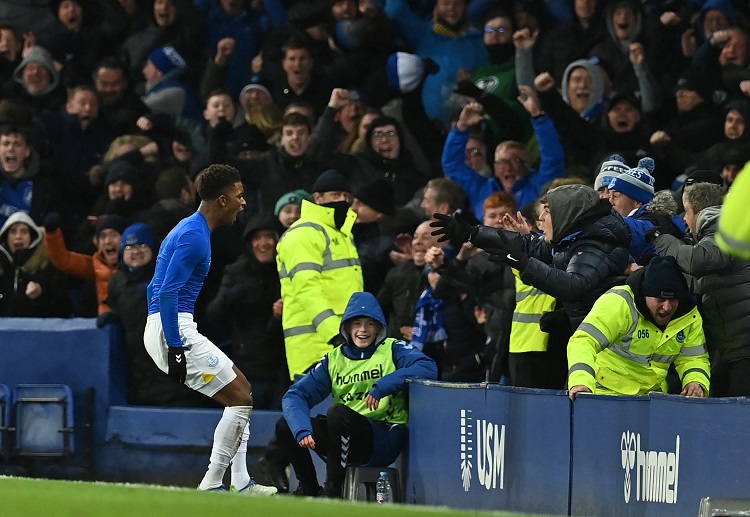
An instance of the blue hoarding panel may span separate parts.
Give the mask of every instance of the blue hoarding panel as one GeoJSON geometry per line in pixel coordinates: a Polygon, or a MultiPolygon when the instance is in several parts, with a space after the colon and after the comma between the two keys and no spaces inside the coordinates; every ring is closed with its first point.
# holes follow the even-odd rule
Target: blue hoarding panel
{"type": "Polygon", "coordinates": [[[469,387],[436,382],[416,381],[410,386],[410,450],[406,492],[408,500],[419,503],[481,509],[501,509],[566,514],[568,506],[570,437],[568,400],[562,392],[475,385],[469,387]],[[538,497],[541,490],[545,497],[538,497]]]}
{"type": "Polygon", "coordinates": [[[633,467],[638,442],[642,448],[649,438],[649,396],[624,396],[580,395],[572,405],[572,457],[571,480],[571,515],[600,516],[644,516],[643,505],[636,504],[634,491],[636,471],[633,467]]]}
{"type": "Polygon", "coordinates": [[[636,465],[641,475],[640,500],[645,502],[647,516],[678,516],[695,514],[702,497],[750,498],[750,447],[748,443],[748,431],[750,427],[750,401],[746,398],[698,399],[652,393],[650,405],[651,426],[648,447],[642,446],[649,454],[639,454],[640,462],[636,465]]]}
{"type": "Polygon", "coordinates": [[[494,394],[506,392],[508,407],[505,447],[505,462],[506,468],[503,509],[518,511],[560,515],[566,515],[568,510],[570,463],[570,402],[564,391],[545,390],[489,386],[488,391],[488,409],[492,409],[494,394]]]}
{"type": "Polygon", "coordinates": [[[448,505],[464,505],[477,508],[497,508],[497,503],[483,490],[476,489],[476,496],[467,494],[464,489],[465,484],[471,484],[477,474],[475,455],[476,432],[473,424],[476,416],[484,415],[486,390],[483,385],[453,385],[445,383],[425,381],[415,381],[410,384],[409,451],[408,472],[405,494],[407,501],[425,504],[448,505]]]}

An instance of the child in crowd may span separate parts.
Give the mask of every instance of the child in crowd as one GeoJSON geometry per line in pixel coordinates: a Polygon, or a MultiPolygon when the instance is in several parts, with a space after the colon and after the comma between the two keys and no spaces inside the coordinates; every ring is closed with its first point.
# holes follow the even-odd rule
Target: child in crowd
{"type": "Polygon", "coordinates": [[[278,199],[275,205],[274,214],[278,219],[281,225],[283,231],[287,229],[296,221],[300,218],[302,200],[309,198],[311,194],[303,189],[298,189],[285,194],[278,199]]]}
{"type": "Polygon", "coordinates": [[[346,343],[330,351],[306,376],[291,386],[283,399],[284,417],[276,424],[277,433],[300,482],[299,494],[341,498],[346,465],[352,464],[385,467],[395,460],[405,445],[408,435],[408,405],[406,401],[407,378],[435,379],[438,373],[435,363],[415,347],[403,341],[387,337],[385,317],[374,296],[366,291],[352,294],[343,316],[341,331],[346,343]],[[327,459],[327,473],[325,486],[321,491],[310,454],[306,449],[311,449],[327,459]],[[310,419],[310,409],[329,395],[333,395],[333,403],[325,415],[310,419]],[[378,371],[379,375],[362,375],[378,371]]]}

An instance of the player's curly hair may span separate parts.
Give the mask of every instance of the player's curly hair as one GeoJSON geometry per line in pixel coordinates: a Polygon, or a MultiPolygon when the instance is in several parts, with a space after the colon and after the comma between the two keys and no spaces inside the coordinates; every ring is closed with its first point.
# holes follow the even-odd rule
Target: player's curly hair
{"type": "Polygon", "coordinates": [[[236,183],[241,181],[240,174],[236,168],[225,164],[212,164],[200,172],[196,180],[196,185],[197,191],[202,200],[207,201],[211,201],[216,199],[236,183]]]}

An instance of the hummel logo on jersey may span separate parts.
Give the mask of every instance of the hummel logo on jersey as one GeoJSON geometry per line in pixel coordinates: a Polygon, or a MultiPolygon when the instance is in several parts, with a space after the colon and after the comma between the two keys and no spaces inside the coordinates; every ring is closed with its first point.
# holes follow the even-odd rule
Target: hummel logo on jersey
{"type": "Polygon", "coordinates": [[[180,363],[182,362],[182,354],[180,354],[175,356],[175,362],[180,363]]]}

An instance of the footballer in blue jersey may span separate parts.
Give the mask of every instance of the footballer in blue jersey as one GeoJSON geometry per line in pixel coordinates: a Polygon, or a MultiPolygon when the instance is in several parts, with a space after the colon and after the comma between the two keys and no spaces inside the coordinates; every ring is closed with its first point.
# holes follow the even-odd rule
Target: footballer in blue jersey
{"type": "Polygon", "coordinates": [[[251,384],[222,351],[207,338],[199,333],[194,318],[194,305],[210,267],[211,259],[210,236],[215,228],[233,224],[245,205],[244,190],[238,171],[229,165],[214,164],[201,171],[196,182],[197,190],[202,200],[196,213],[182,220],[166,237],[159,250],[154,277],[148,287],[149,314],[144,335],[145,347],[157,366],[175,380],[214,399],[226,407],[216,429],[208,470],[198,488],[202,490],[224,490],[223,477],[228,465],[232,463],[231,487],[240,493],[254,495],[273,495],[277,488],[257,484],[248,475],[246,463],[246,452],[249,433],[248,424],[253,402],[251,384]]]}

